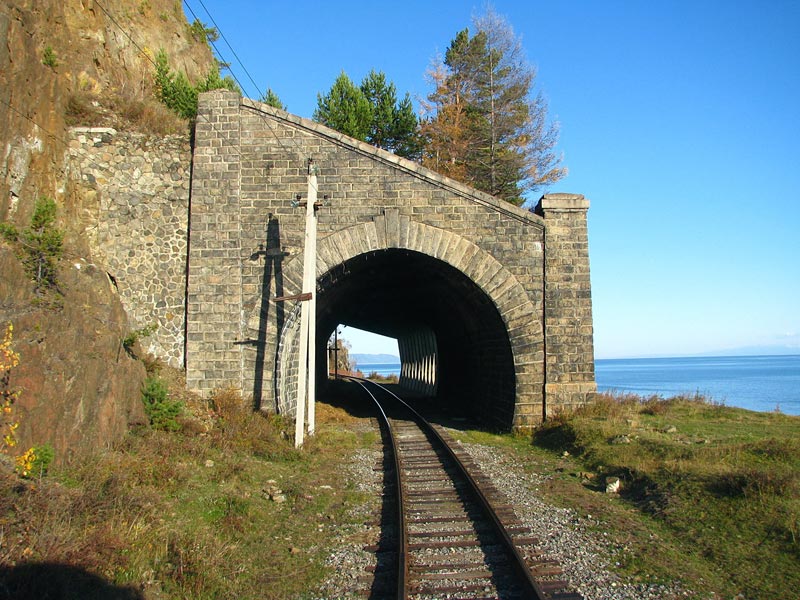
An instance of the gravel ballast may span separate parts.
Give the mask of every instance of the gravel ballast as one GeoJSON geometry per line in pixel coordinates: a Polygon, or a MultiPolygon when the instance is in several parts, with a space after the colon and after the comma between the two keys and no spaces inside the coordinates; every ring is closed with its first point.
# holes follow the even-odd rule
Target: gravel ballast
{"type": "MultiPolygon", "coordinates": [[[[563,570],[563,577],[587,600],[672,600],[699,596],[686,589],[677,581],[665,584],[631,582],[612,571],[615,558],[624,550],[611,542],[611,532],[603,532],[601,523],[588,515],[581,515],[570,509],[558,507],[543,501],[538,491],[546,481],[547,476],[528,471],[509,453],[490,446],[457,442],[469,453],[482,471],[507,498],[520,520],[539,540],[544,553],[558,562],[563,570]]],[[[366,545],[378,543],[381,533],[375,515],[379,512],[383,478],[380,470],[383,455],[379,448],[357,451],[346,466],[345,475],[348,482],[375,499],[357,509],[364,517],[364,525],[351,527],[341,533],[341,542],[326,561],[335,571],[318,592],[318,599],[368,597],[371,586],[369,568],[375,567],[376,555],[364,549],[366,545]]],[[[450,434],[457,440],[458,431],[450,434]]]]}

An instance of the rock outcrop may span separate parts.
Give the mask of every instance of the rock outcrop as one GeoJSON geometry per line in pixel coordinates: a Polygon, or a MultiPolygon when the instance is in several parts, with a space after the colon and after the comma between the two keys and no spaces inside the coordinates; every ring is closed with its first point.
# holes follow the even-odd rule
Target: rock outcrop
{"type": "MultiPolygon", "coordinates": [[[[83,449],[112,444],[133,422],[143,421],[140,388],[145,375],[143,366],[126,354],[120,341],[136,325],[126,314],[111,280],[103,256],[93,255],[87,228],[99,225],[86,222],[85,211],[95,200],[84,197],[87,188],[75,184],[76,173],[70,173],[68,113],[77,96],[108,112],[122,99],[146,102],[152,99],[153,58],[160,48],[167,52],[172,68],[184,71],[194,81],[216,66],[206,40],[191,31],[179,2],[168,0],[101,0],[10,0],[0,12],[0,222],[11,222],[21,229],[29,223],[35,200],[43,195],[57,200],[60,228],[67,233],[64,259],[59,272],[60,308],[40,302],[12,247],[0,240],[0,325],[14,323],[14,345],[22,361],[12,372],[11,383],[22,392],[15,408],[19,417],[19,449],[50,442],[55,447],[57,461],[83,449]]],[[[87,127],[104,123],[79,122],[87,127]]]]}

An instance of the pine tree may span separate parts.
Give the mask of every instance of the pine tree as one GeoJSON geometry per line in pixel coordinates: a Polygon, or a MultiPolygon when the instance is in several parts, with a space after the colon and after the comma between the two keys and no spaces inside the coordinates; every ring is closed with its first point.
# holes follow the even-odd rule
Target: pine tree
{"type": "Polygon", "coordinates": [[[286,111],[287,107],[281,100],[277,94],[270,88],[268,88],[266,93],[261,97],[259,101],[270,106],[286,111]]]}
{"type": "Polygon", "coordinates": [[[418,130],[418,120],[414,112],[410,97],[407,93],[402,101],[398,102],[395,84],[387,81],[384,73],[372,70],[362,81],[360,87],[356,87],[344,72],[337,78],[328,94],[318,94],[318,106],[313,119],[347,135],[408,158],[415,159],[420,157],[422,146],[418,130]]]}
{"type": "Polygon", "coordinates": [[[540,94],[534,96],[535,69],[526,62],[520,42],[507,22],[491,10],[476,21],[476,33],[471,36],[468,28],[459,32],[431,74],[434,89],[425,106],[429,115],[421,127],[426,142],[423,164],[493,195],[518,205],[524,202],[523,194],[561,179],[567,173],[555,151],[558,133],[557,125],[548,123],[546,102],[540,94]]]}
{"type": "Polygon", "coordinates": [[[318,94],[318,106],[313,115],[314,120],[356,139],[365,141],[371,130],[372,116],[372,107],[360,88],[356,87],[344,71],[336,79],[330,91],[326,95],[318,94]]]}

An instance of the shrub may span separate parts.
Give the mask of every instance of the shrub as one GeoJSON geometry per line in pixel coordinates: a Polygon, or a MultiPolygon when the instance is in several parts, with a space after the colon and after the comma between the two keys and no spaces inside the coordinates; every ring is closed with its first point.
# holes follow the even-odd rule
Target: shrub
{"type": "Polygon", "coordinates": [[[156,70],[154,78],[156,97],[168,107],[182,117],[188,119],[194,119],[197,113],[198,95],[199,93],[222,88],[240,92],[234,80],[230,76],[220,77],[219,67],[211,70],[204,79],[195,86],[189,80],[183,72],[174,72],[170,70],[168,58],[166,53],[162,48],[155,57],[156,70]]]}
{"type": "Polygon", "coordinates": [[[151,376],[146,379],[142,391],[142,395],[145,411],[152,426],[156,429],[168,431],[176,431],[180,429],[180,425],[177,419],[183,411],[182,402],[169,399],[166,385],[160,378],[151,376]]]}
{"type": "Polygon", "coordinates": [[[15,432],[19,425],[14,416],[13,406],[19,395],[19,391],[12,388],[10,384],[10,371],[19,364],[19,354],[13,350],[13,326],[9,321],[4,335],[0,344],[0,412],[0,421],[2,425],[2,440],[0,440],[0,450],[4,451],[17,445],[15,432]]]}
{"type": "Polygon", "coordinates": [[[131,331],[123,338],[122,343],[123,347],[129,354],[133,354],[133,348],[140,339],[152,335],[158,328],[158,324],[153,324],[131,331]]]}
{"type": "Polygon", "coordinates": [[[203,22],[196,18],[189,27],[189,34],[198,42],[202,42],[211,43],[216,42],[219,38],[219,31],[214,27],[207,27],[203,22]]]}

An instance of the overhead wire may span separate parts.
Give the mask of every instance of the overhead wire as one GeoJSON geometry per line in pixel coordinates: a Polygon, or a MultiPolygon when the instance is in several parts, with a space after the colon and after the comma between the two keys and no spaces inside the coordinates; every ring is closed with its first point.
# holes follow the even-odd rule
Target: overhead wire
{"type": "MultiPolygon", "coordinates": [[[[157,69],[158,66],[151,56],[133,38],[130,34],[99,1],[95,0],[95,4],[99,7],[112,22],[131,42],[148,61],[157,69]]],[[[291,154],[291,150],[285,146],[275,130],[263,114],[258,113],[265,122],[278,143],[288,154],[291,154]]],[[[204,115],[198,114],[196,118],[203,118],[211,127],[219,133],[223,133],[214,125],[214,123],[204,115]]],[[[186,0],[182,1],[189,10],[194,18],[199,21],[198,17],[186,0]]],[[[298,153],[302,157],[306,154],[295,140],[296,149],[298,153]]],[[[243,90],[245,89],[233,72],[230,72],[239,87],[243,90]]],[[[219,57],[223,57],[216,45],[209,41],[219,57]]],[[[234,147],[235,152],[241,157],[239,149],[234,147]]],[[[209,16],[213,22],[213,18],[209,12],[209,16]]],[[[221,30],[220,35],[224,38],[221,30]]]]}
{"type": "MultiPolygon", "coordinates": [[[[146,52],[142,46],[136,42],[130,34],[98,0],[94,0],[94,4],[98,6],[103,12],[112,22],[130,41],[149,62],[157,69],[158,65],[148,52],[146,52]]],[[[219,133],[223,133],[215,127],[214,123],[203,115],[197,114],[198,118],[203,117],[209,125],[219,133]]],[[[234,148],[235,152],[241,157],[241,153],[238,150],[238,148],[234,148]]]]}
{"type": "Polygon", "coordinates": [[[198,0],[198,1],[205,11],[215,28],[218,32],[245,73],[259,94],[259,98],[264,98],[265,94],[259,87],[239,57],[223,32],[202,0],[198,0]]]}
{"type": "MultiPolygon", "coordinates": [[[[217,47],[215,43],[211,38],[207,36],[206,40],[210,46],[214,49],[215,53],[222,59],[222,55],[217,47]]],[[[237,77],[235,73],[230,69],[229,70],[231,75],[243,93],[246,88],[237,77]]],[[[186,8],[190,11],[196,22],[202,23],[192,8],[186,0],[182,3],[186,6],[186,8]]]]}
{"type": "MultiPolygon", "coordinates": [[[[12,111],[33,124],[51,139],[61,144],[67,149],[71,147],[70,142],[49,130],[43,125],[3,98],[0,98],[0,102],[12,111]]],[[[151,64],[157,68],[157,64],[150,55],[117,20],[99,0],[94,0],[94,2],[108,18],[128,39],[151,64]]],[[[274,138],[287,154],[292,154],[292,150],[285,145],[268,118],[262,113],[258,112],[259,117],[264,121],[274,138]]],[[[92,158],[90,154],[81,148],[77,148],[94,167],[100,169],[104,168],[92,158]]],[[[306,152],[294,138],[288,138],[295,142],[295,150],[300,156],[305,165],[306,152]]],[[[219,133],[222,133],[210,119],[204,115],[198,113],[197,118],[202,118],[210,127],[219,133]]],[[[238,147],[231,146],[238,155],[242,156],[238,147]]],[[[193,10],[189,7],[190,12],[197,18],[193,10]]],[[[237,79],[237,84],[242,85],[237,79]]],[[[209,12],[209,17],[213,20],[209,12]]]]}
{"type": "MultiPolygon", "coordinates": [[[[240,59],[208,9],[205,5],[202,0],[198,0],[208,16],[211,20],[220,36],[226,43],[259,94],[263,98],[264,94],[260,89],[249,72],[240,59]]],[[[291,154],[291,150],[284,144],[271,122],[263,113],[258,112],[259,118],[261,118],[284,151],[291,154]]],[[[290,138],[295,145],[295,149],[300,156],[304,158],[307,153],[294,137],[290,138]]],[[[189,4],[188,0],[183,0],[183,3],[188,9],[194,18],[202,23],[195,12],[189,4]]],[[[222,59],[223,55],[214,42],[208,40],[218,56],[222,59]]],[[[229,67],[232,76],[242,90],[246,89],[229,67]]]]}

